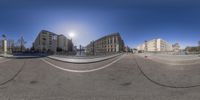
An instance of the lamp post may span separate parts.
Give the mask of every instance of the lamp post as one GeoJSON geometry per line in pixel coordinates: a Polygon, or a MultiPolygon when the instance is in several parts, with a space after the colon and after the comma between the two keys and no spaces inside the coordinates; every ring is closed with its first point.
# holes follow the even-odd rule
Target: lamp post
{"type": "Polygon", "coordinates": [[[7,44],[6,35],[4,33],[2,36],[3,38],[3,42],[2,40],[3,44],[3,51],[5,55],[7,52],[7,44]]]}

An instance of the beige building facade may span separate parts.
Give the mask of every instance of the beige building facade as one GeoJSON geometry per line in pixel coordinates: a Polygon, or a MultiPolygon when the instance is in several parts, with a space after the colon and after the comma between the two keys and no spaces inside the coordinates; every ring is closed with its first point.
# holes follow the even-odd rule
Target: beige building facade
{"type": "Polygon", "coordinates": [[[165,41],[159,38],[160,39],[153,39],[149,41],[146,41],[146,42],[142,44],[137,47],[138,50],[147,51],[152,52],[159,51],[163,52],[161,51],[172,51],[173,49],[172,50],[172,45],[165,41]]]}
{"type": "Polygon", "coordinates": [[[66,36],[62,35],[58,35],[57,38],[57,48],[62,50],[63,51],[68,51],[68,42],[69,42],[66,36]]]}
{"type": "Polygon", "coordinates": [[[55,53],[57,49],[57,37],[58,35],[54,33],[44,30],[43,30],[38,34],[37,39],[36,37],[34,44],[33,42],[33,46],[35,51],[44,52],[53,52],[55,53]]]}
{"type": "Polygon", "coordinates": [[[72,44],[71,40],[67,39],[67,37],[61,34],[62,35],[58,35],[52,32],[46,31],[47,30],[42,30],[38,35],[33,44],[33,47],[35,51],[42,52],[48,52],[52,53],[63,52],[72,51],[72,50],[73,42],[72,44]]]}
{"type": "Polygon", "coordinates": [[[120,52],[124,51],[124,42],[121,37],[120,34],[121,33],[114,33],[110,34],[99,39],[91,42],[90,44],[86,46],[86,52],[91,54],[106,53],[113,53],[120,52]]]}

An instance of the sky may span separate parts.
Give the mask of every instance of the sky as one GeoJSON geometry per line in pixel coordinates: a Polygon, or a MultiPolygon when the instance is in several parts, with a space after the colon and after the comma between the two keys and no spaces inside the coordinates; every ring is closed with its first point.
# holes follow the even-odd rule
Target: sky
{"type": "Polygon", "coordinates": [[[105,35],[116,32],[120,33],[126,45],[127,45],[133,48],[142,43],[146,40],[150,40],[156,38],[161,38],[167,41],[172,44],[178,42],[181,46],[183,48],[187,46],[194,46],[198,45],[197,43],[200,39],[200,2],[197,0],[0,0],[0,35],[6,34],[8,39],[12,39],[16,41],[21,36],[23,36],[27,42],[26,46],[31,47],[36,37],[41,30],[47,30],[59,34],[63,34],[69,37],[69,33],[74,33],[73,42],[77,45],[87,45],[90,41],[95,40],[105,35]]]}

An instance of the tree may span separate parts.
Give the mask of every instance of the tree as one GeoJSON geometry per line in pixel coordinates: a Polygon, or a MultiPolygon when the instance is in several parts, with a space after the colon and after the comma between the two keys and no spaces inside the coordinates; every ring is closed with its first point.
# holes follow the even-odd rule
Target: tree
{"type": "Polygon", "coordinates": [[[5,33],[4,35],[3,33],[2,36],[5,40],[6,36],[5,33]]]}
{"type": "Polygon", "coordinates": [[[24,49],[25,51],[25,44],[28,43],[24,40],[23,36],[21,36],[16,43],[16,44],[18,48],[18,50],[22,52],[24,49]]]}

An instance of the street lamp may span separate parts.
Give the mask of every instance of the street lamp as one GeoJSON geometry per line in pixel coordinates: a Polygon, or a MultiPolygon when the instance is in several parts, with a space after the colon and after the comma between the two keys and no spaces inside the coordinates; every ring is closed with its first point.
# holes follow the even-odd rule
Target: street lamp
{"type": "Polygon", "coordinates": [[[6,35],[4,34],[2,35],[3,39],[3,49],[4,55],[7,54],[7,44],[6,35]]]}

